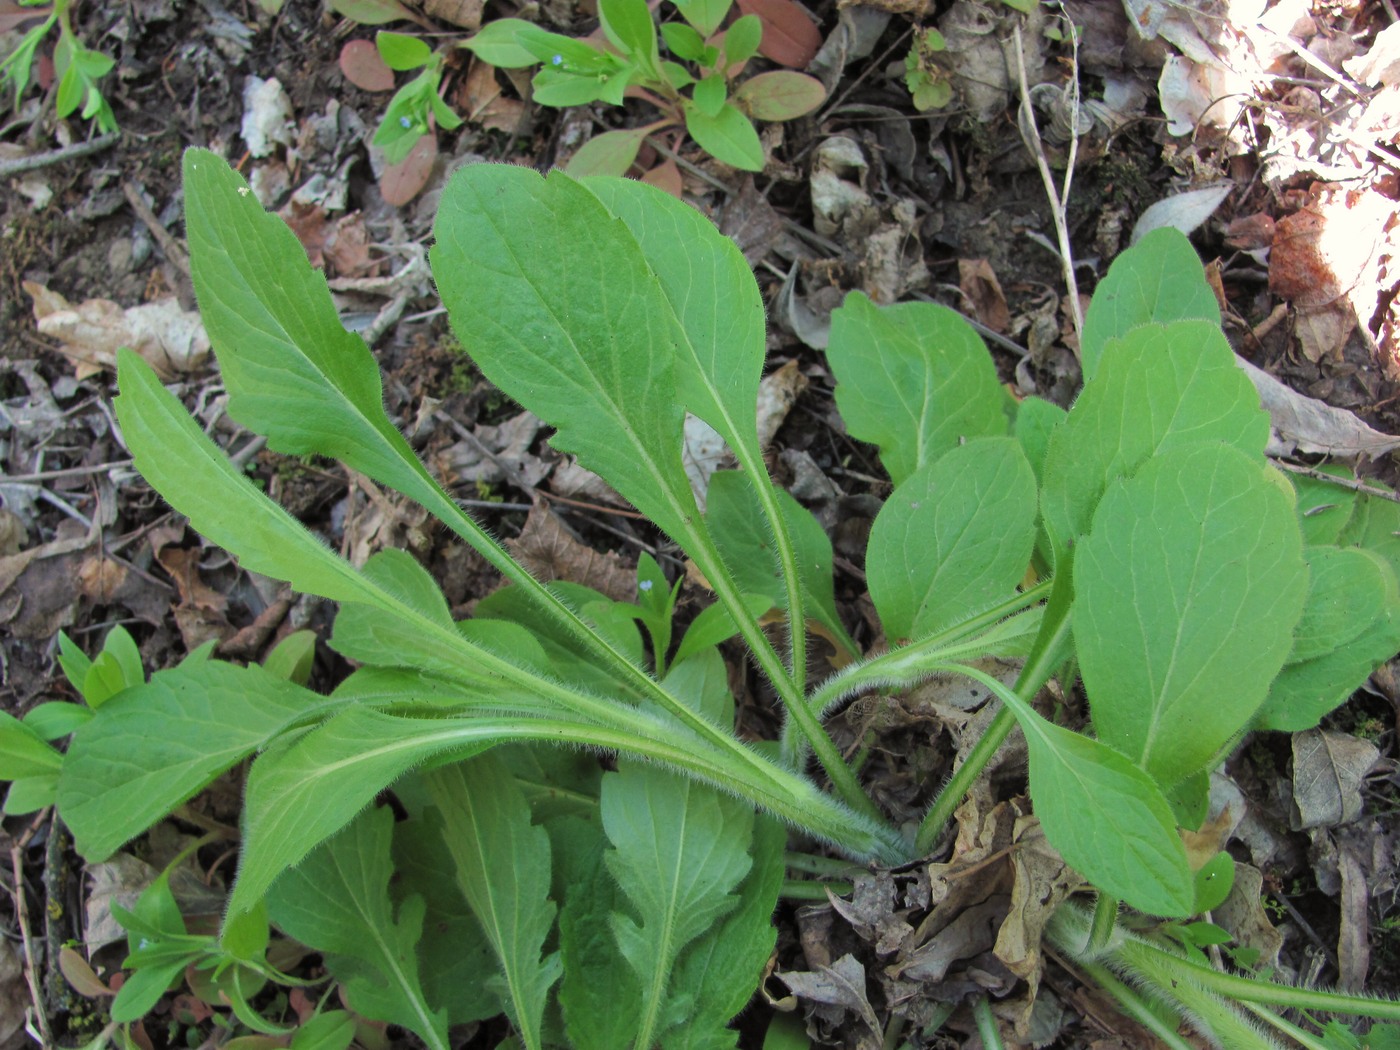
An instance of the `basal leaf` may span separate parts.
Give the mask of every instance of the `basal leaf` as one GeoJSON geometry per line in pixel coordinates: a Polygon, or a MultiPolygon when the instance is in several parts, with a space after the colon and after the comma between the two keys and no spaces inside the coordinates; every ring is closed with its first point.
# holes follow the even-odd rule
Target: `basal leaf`
{"type": "Polygon", "coordinates": [[[316,453],[340,459],[349,466],[394,487],[418,463],[410,447],[385,414],[379,369],[365,341],[342,327],[323,275],[310,266],[305,249],[280,217],[266,212],[243,178],[216,154],[198,148],[185,153],[183,172],[192,275],[202,320],[215,350],[229,396],[229,413],[249,429],[267,436],[271,448],[292,455],[316,453]]]}
{"type": "Polygon", "coordinates": [[[416,949],[424,918],[424,900],[416,895],[406,898],[395,915],[388,892],[393,869],[390,851],[394,824],[393,811],[386,806],[369,809],[280,878],[268,894],[269,915],[283,932],[323,954],[328,969],[344,984],[350,1005],[364,1017],[391,1022],[412,1030],[431,1047],[447,1050],[446,1012],[429,1004],[423,992],[416,949]]]}
{"type": "Polygon", "coordinates": [[[1258,455],[1268,440],[1269,424],[1252,383],[1234,363],[1234,354],[1217,326],[1192,320],[1164,326],[1152,325],[1137,328],[1106,346],[1099,369],[1049,442],[1043,470],[1042,516],[1059,561],[1086,530],[1099,499],[1112,480],[1133,474],[1150,457],[1195,443],[1222,442],[1258,455]]]}
{"type": "MultiPolygon", "coordinates": [[[[556,850],[557,863],[563,868],[566,890],[559,921],[563,976],[558,994],[569,1038],[574,1050],[616,1050],[630,1046],[637,1031],[640,1017],[642,986],[640,978],[622,956],[611,928],[611,913],[625,906],[625,898],[604,863],[605,839],[598,824],[574,818],[562,829],[566,851],[556,850]]],[[[556,848],[561,836],[555,835],[556,848]]]]}
{"type": "Polygon", "coordinates": [[[633,235],[590,191],[557,171],[544,180],[526,168],[478,164],[459,172],[445,191],[436,222],[433,268],[459,340],[484,372],[503,392],[558,428],[552,443],[598,473],[670,535],[685,536],[687,517],[697,513],[681,463],[683,412],[674,399],[675,349],[684,338],[633,235]]]}
{"type": "MultiPolygon", "coordinates": [[[[1308,544],[1325,545],[1336,543],[1341,532],[1351,519],[1358,494],[1344,487],[1304,475],[1289,473],[1289,478],[1297,492],[1299,516],[1305,540],[1308,544]]],[[[1344,467],[1334,464],[1328,466],[1329,471],[1336,473],[1341,479],[1350,480],[1353,474],[1344,467]]]]}
{"type": "Polygon", "coordinates": [[[339,601],[368,601],[368,592],[357,572],[262,492],[206,436],[175,397],[163,388],[151,367],[132,351],[118,352],[119,396],[114,403],[124,438],[143,477],[206,537],[236,554],[243,568],[289,582],[298,590],[339,601]]]}
{"type": "Polygon", "coordinates": [[[1336,545],[1344,547],[1357,547],[1368,550],[1387,561],[1396,575],[1400,578],[1400,504],[1363,493],[1357,493],[1352,514],[1337,536],[1336,545]]]}
{"type": "Polygon", "coordinates": [[[1202,264],[1189,240],[1177,230],[1169,227],[1152,231],[1116,259],[1097,288],[1085,317],[1081,343],[1081,363],[1086,382],[1096,374],[1102,353],[1109,341],[1126,335],[1130,330],[1144,324],[1161,324],[1184,320],[1202,320],[1219,329],[1221,313],[1213,291],[1205,279],[1202,264]]]}
{"type": "Polygon", "coordinates": [[[76,733],[62,767],[57,798],[66,823],[74,833],[79,852],[90,861],[100,861],[205,787],[208,783],[300,720],[312,720],[339,705],[254,666],[240,667],[216,660],[157,672],[148,683],[112,698],[76,733]]]}
{"type": "MultiPolygon", "coordinates": [[[[1371,577],[1365,584],[1355,581],[1365,594],[1377,583],[1381,588],[1380,613],[1366,623],[1366,598],[1358,597],[1354,618],[1341,631],[1348,634],[1352,626],[1360,626],[1360,632],[1332,649],[1314,647],[1312,658],[1297,660],[1297,640],[1287,663],[1270,686],[1268,698],[1255,717],[1254,728],[1295,732],[1314,728],[1324,716],[1346,701],[1366,680],[1379,664],[1392,658],[1400,648],[1400,590],[1391,566],[1367,549],[1347,549],[1339,553],[1363,557],[1370,567],[1371,577]]],[[[1307,606],[1297,634],[1302,636],[1311,611],[1307,606]]],[[[1341,613],[1347,599],[1335,593],[1341,613]]],[[[1325,638],[1318,634],[1314,641],[1321,643],[1325,638]]],[[[1314,603],[1310,593],[1308,607],[1314,603]]]]}
{"type": "Polygon", "coordinates": [[[1029,753],[1031,793],[1037,814],[1049,840],[1067,862],[1096,886],[1147,914],[1180,918],[1192,914],[1194,899],[1193,876],[1168,803],[1152,779],[1121,754],[1105,744],[1052,724],[993,676],[972,668],[954,665],[949,668],[982,682],[1011,708],[1025,736],[1029,753]]]}
{"type": "Polygon", "coordinates": [[[1113,483],[1094,514],[1092,531],[1078,546],[1074,567],[1076,647],[1098,737],[1142,767],[1166,788],[1207,766],[1245,728],[1265,700],[1269,685],[1287,657],[1306,593],[1307,575],[1290,488],[1262,463],[1230,446],[1219,444],[1184,447],[1155,457],[1133,477],[1113,483]]]}
{"type": "Polygon", "coordinates": [[[763,121],[780,122],[802,116],[818,108],[826,98],[826,88],[820,80],[806,74],[785,70],[757,74],[745,80],[735,94],[735,102],[754,118],[763,121]]]}
{"type": "Polygon", "coordinates": [[[673,981],[675,987],[689,991],[690,1011],[669,1013],[662,1043],[665,1050],[696,1050],[716,1046],[734,1046],[737,1034],[726,1027],[755,994],[776,941],[777,931],[771,920],[785,873],[784,852],[787,836],[782,824],[761,815],[755,822],[752,850],[753,865],[738,888],[739,906],[682,952],[673,981]]]}
{"type": "Polygon", "coordinates": [[[60,770],[64,762],[63,756],[49,744],[31,727],[8,713],[0,712],[0,779],[13,780],[56,773],[60,770]]]}
{"type": "Polygon", "coordinates": [[[1292,649],[1288,656],[1288,663],[1302,662],[1343,648],[1385,616],[1393,576],[1384,560],[1364,549],[1316,546],[1305,549],[1309,572],[1309,586],[1302,616],[1295,629],[1292,649]]]}
{"type": "Polygon", "coordinates": [[[999,383],[994,364],[980,338],[954,311],[924,302],[877,307],[861,293],[852,293],[833,315],[827,357],[837,381],[835,396],[850,435],[879,447],[881,461],[896,486],[920,467],[969,438],[1007,434],[1009,401],[999,383]]]}
{"type": "Polygon", "coordinates": [[[1065,421],[1067,414],[1059,405],[1031,395],[1018,403],[1013,429],[1014,435],[1020,443],[1039,483],[1042,475],[1044,462],[1051,434],[1065,421]]]}
{"type": "Polygon", "coordinates": [[[980,611],[1011,595],[1026,573],[1035,539],[1037,504],[1035,477],[1019,445],[1013,438],[981,438],[948,452],[917,470],[896,488],[879,512],[871,530],[866,565],[870,593],[890,643],[926,636],[980,611]]]}
{"type": "Polygon", "coordinates": [[[456,864],[458,881],[496,954],[508,989],[506,1008],[526,1049],[535,1050],[542,1046],[541,1024],[548,990],[561,974],[561,964],[557,953],[541,958],[544,945],[554,926],[556,906],[549,898],[551,855],[546,831],[532,824],[529,806],[512,782],[505,766],[496,756],[486,755],[435,770],[425,776],[431,793],[444,821],[444,839],[456,864]]]}
{"type": "Polygon", "coordinates": [[[759,451],[755,409],[766,351],[764,305],[751,270],[735,244],[693,207],[660,190],[635,181],[615,179],[587,179],[582,184],[630,229],[684,337],[675,351],[675,394],[688,411],[706,421],[734,446],[759,451]]]}
{"type": "MultiPolygon", "coordinates": [[[[634,1046],[651,1047],[664,1024],[675,962],[683,949],[741,902],[733,892],[752,865],[748,850],[755,815],[749,805],[654,766],[619,761],[619,771],[604,777],[601,803],[604,826],[613,848],[605,861],[629,903],[627,911],[613,915],[612,927],[622,953],[639,978],[642,989],[641,1021],[634,1046]]],[[[672,681],[684,692],[686,683],[672,681]]]]}
{"type": "Polygon", "coordinates": [[[414,895],[425,901],[425,920],[417,948],[423,989],[427,1001],[445,1012],[449,1026],[495,1017],[501,1011],[500,1000],[482,976],[495,966],[495,957],[456,880],[456,868],[442,835],[443,820],[433,806],[408,820],[396,822],[393,829],[394,895],[399,901],[414,895]]]}
{"type": "MultiPolygon", "coordinates": [[[[768,597],[778,608],[787,608],[786,591],[772,535],[747,472],[719,471],[712,475],[707,498],[706,523],[724,562],[741,593],[768,597]]],[[[823,624],[852,654],[857,650],[835,610],[832,551],[830,540],[813,514],[783,489],[774,489],[793,543],[805,610],[810,617],[823,624]]],[[[765,477],[761,483],[770,484],[765,477]]]]}
{"type": "Polygon", "coordinates": [[[359,706],[350,708],[308,732],[281,739],[257,759],[249,773],[244,810],[244,838],[238,876],[229,904],[230,915],[252,906],[282,872],[296,864],[319,843],[345,826],[386,787],[409,769],[428,758],[449,751],[463,757],[491,747],[497,741],[472,737],[461,720],[402,718],[359,706]]]}
{"type": "Polygon", "coordinates": [[[643,142],[653,129],[650,125],[636,128],[609,131],[595,135],[574,153],[563,169],[570,177],[579,178],[594,176],[624,176],[634,163],[643,142]]]}

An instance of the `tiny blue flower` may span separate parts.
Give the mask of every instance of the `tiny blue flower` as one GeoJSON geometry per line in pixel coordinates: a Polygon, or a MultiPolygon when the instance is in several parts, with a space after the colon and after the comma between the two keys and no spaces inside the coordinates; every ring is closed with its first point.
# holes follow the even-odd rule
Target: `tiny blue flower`
{"type": "Polygon", "coordinates": [[[639,590],[643,592],[649,592],[653,586],[653,581],[649,580],[641,580],[638,585],[639,590]]]}
{"type": "Polygon", "coordinates": [[[551,64],[557,67],[562,65],[564,60],[561,54],[554,54],[551,60],[551,64]]]}
{"type": "Polygon", "coordinates": [[[407,116],[401,116],[398,121],[402,127],[406,129],[412,127],[412,120],[407,116]]]}

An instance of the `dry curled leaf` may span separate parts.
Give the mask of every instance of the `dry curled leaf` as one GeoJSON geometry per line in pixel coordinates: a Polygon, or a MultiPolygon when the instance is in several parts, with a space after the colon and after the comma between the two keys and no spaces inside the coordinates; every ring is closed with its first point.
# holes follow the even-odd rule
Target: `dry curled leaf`
{"type": "Polygon", "coordinates": [[[107,299],[91,299],[75,305],[61,295],[35,282],[25,281],[22,288],[33,298],[33,310],[39,333],[61,341],[59,351],[72,361],[79,379],[115,367],[117,349],[125,347],[135,350],[165,380],[200,369],[209,359],[210,343],[197,313],[183,310],[173,296],[126,309],[107,299]]]}
{"type": "Polygon", "coordinates": [[[1292,739],[1293,769],[1292,810],[1289,823],[1295,830],[1335,826],[1355,820],[1362,810],[1361,786],[1367,774],[1374,768],[1381,754],[1374,744],[1348,734],[1314,729],[1294,734],[1292,739]]]}

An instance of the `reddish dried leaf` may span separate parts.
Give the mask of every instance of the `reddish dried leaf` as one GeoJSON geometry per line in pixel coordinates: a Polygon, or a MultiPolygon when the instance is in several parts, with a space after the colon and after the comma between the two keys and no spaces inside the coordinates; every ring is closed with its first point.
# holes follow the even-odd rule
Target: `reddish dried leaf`
{"type": "Polygon", "coordinates": [[[376,92],[393,90],[395,81],[393,72],[384,61],[374,43],[368,40],[351,40],[344,45],[339,56],[339,66],[346,79],[363,90],[376,92]]]}
{"type": "Polygon", "coordinates": [[[431,18],[473,31],[477,30],[481,25],[484,0],[425,0],[423,7],[424,13],[431,18]]]}
{"type": "Polygon", "coordinates": [[[988,261],[984,259],[958,260],[960,289],[972,304],[977,319],[987,327],[999,333],[1007,332],[1010,322],[1009,310],[998,280],[988,261]]]}
{"type": "Polygon", "coordinates": [[[755,119],[772,122],[791,120],[811,112],[820,106],[826,97],[826,90],[821,81],[805,74],[789,71],[776,71],[757,75],[744,82],[735,95],[735,101],[755,119]]]}
{"type": "Polygon", "coordinates": [[[60,970],[73,989],[86,998],[95,998],[114,995],[115,991],[104,984],[86,960],[73,948],[65,947],[60,950],[58,962],[60,970]]]}
{"type": "Polygon", "coordinates": [[[674,160],[667,159],[642,175],[641,181],[654,186],[675,197],[681,198],[683,193],[683,179],[679,169],[674,160]]]}
{"type": "Polygon", "coordinates": [[[379,182],[381,194],[387,203],[394,206],[403,206],[413,199],[423,189],[431,175],[438,151],[436,139],[434,135],[424,135],[414,146],[404,161],[386,168],[381,175],[379,182]]]}
{"type": "Polygon", "coordinates": [[[822,35],[819,29],[795,0],[738,0],[738,7],[743,14],[756,14],[763,23],[763,35],[759,50],[762,55],[779,64],[796,69],[805,68],[814,58],[822,43],[822,35]]]}

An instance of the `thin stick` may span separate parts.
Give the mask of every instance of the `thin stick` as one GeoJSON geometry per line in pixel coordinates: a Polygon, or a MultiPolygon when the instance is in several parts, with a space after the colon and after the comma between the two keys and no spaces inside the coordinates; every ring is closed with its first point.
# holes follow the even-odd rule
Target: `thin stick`
{"type": "Polygon", "coordinates": [[[1018,126],[1024,142],[1036,163],[1049,199],[1058,242],[1063,274],[1070,300],[1071,314],[1077,334],[1082,334],[1083,320],[1068,231],[1066,210],[1077,152],[1079,108],[1077,38],[1071,33],[1074,49],[1072,107],[1070,126],[1070,142],[1063,188],[1057,189],[1037,126],[1026,76],[1019,23],[1013,27],[1021,102],[1018,117],[1018,126]]]}
{"type": "Polygon", "coordinates": [[[132,183],[124,181],[121,187],[124,195],[135,213],[147,227],[160,246],[167,259],[187,276],[190,276],[190,263],[187,251],[180,243],[161,223],[153,211],[146,203],[137,189],[132,183]]]}
{"type": "Polygon", "coordinates": [[[30,930],[22,877],[22,852],[39,829],[50,816],[50,807],[40,812],[23,834],[12,845],[10,854],[13,883],[12,895],[14,910],[20,929],[24,963],[24,973],[34,1010],[34,1023],[38,1026],[44,1047],[54,1046],[38,981],[32,935],[30,930]]]}
{"type": "Polygon", "coordinates": [[[102,473],[113,470],[129,468],[135,464],[133,460],[124,460],[89,466],[80,466],[9,476],[5,479],[6,483],[29,483],[102,473]]]}
{"type": "Polygon", "coordinates": [[[1400,503],[1400,494],[1371,486],[1358,479],[1348,479],[1332,475],[1316,468],[1271,458],[1271,462],[1276,466],[1289,472],[1305,476],[1352,491],[1395,503],[1400,503]]]}
{"type": "Polygon", "coordinates": [[[0,161],[0,179],[26,173],[48,166],[87,156],[99,152],[116,143],[121,136],[116,133],[111,133],[86,141],[43,153],[0,161]]]}

